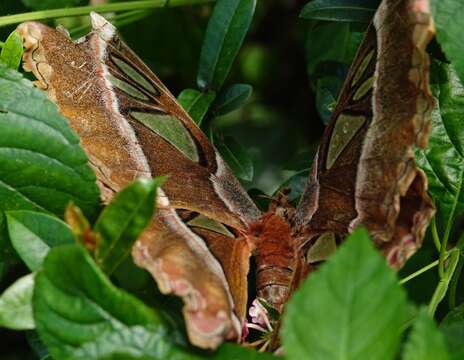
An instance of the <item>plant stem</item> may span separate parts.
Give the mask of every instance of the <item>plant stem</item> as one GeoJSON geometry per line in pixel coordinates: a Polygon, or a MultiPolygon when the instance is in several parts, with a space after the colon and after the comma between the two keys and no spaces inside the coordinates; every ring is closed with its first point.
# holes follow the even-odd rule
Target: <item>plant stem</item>
{"type": "Polygon", "coordinates": [[[464,173],[463,175],[463,171],[461,171],[459,181],[457,187],[456,196],[453,202],[451,210],[447,220],[445,231],[443,236],[440,249],[439,266],[439,273],[440,279],[446,278],[445,269],[445,255],[447,247],[449,237],[453,224],[454,217],[462,187],[464,173]]]}
{"type": "Polygon", "coordinates": [[[454,248],[450,253],[450,257],[449,261],[448,266],[444,271],[443,277],[440,280],[436,288],[428,307],[428,313],[433,317],[439,304],[445,297],[449,287],[450,282],[453,276],[460,258],[460,249],[454,248]]]}
{"type": "Polygon", "coordinates": [[[439,260],[437,260],[433,262],[420,269],[413,273],[407,276],[399,281],[399,284],[404,284],[418,276],[433,268],[439,264],[439,260]]]}
{"type": "Polygon", "coordinates": [[[431,228],[432,236],[433,240],[438,252],[440,252],[441,247],[441,243],[438,232],[436,220],[436,216],[434,216],[431,221],[431,228]]]}
{"type": "MultiPolygon", "coordinates": [[[[134,10],[132,11],[128,11],[117,15],[111,16],[105,16],[113,25],[119,28],[120,27],[127,24],[138,20],[149,15],[152,12],[148,10],[134,10]]],[[[69,29],[70,34],[73,38],[81,36],[88,32],[91,27],[91,23],[85,23],[87,24],[80,25],[76,27],[69,29]]]]}
{"type": "Polygon", "coordinates": [[[449,290],[449,310],[453,310],[456,306],[456,298],[457,288],[464,264],[464,260],[461,254],[457,266],[450,283],[449,290]]]}
{"type": "Polygon", "coordinates": [[[142,11],[133,11],[129,13],[128,11],[127,16],[122,16],[126,14],[121,14],[121,16],[117,16],[115,18],[116,21],[115,24],[116,27],[121,27],[129,24],[142,19],[147,16],[151,14],[151,11],[146,11],[140,10],[142,11]]]}
{"type": "Polygon", "coordinates": [[[461,277],[462,271],[464,267],[464,258],[462,253],[464,246],[464,232],[460,236],[456,245],[456,247],[461,251],[459,260],[454,274],[451,280],[449,294],[449,306],[450,310],[454,309],[456,305],[456,296],[458,284],[461,277]]]}
{"type": "MultiPolygon", "coordinates": [[[[407,276],[399,281],[399,284],[403,285],[404,284],[418,276],[433,268],[439,264],[439,260],[437,260],[425,266],[411,274],[407,276]]],[[[445,260],[447,259],[452,251],[456,250],[456,248],[453,248],[446,252],[445,256],[445,260]]],[[[464,233],[462,236],[464,242],[464,233]]]]}
{"type": "Polygon", "coordinates": [[[212,0],[144,0],[142,1],[130,1],[124,2],[103,4],[90,6],[86,6],[39,11],[17,14],[0,17],[0,26],[10,25],[27,21],[48,19],[62,17],[68,17],[85,15],[92,11],[101,13],[110,12],[116,12],[132,10],[138,10],[160,8],[169,4],[170,7],[208,3],[214,1],[212,0]]]}

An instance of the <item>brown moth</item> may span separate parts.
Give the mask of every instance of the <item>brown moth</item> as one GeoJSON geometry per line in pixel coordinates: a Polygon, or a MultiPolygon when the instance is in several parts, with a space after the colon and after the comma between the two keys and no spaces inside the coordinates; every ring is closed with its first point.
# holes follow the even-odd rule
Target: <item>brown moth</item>
{"type": "Polygon", "coordinates": [[[56,30],[35,22],[23,23],[17,28],[25,43],[24,68],[34,73],[41,88],[45,89],[78,134],[96,173],[105,202],[135,178],[169,174],[169,178],[158,195],[156,216],[133,248],[133,260],[152,274],[162,292],[180,296],[184,302],[184,315],[190,342],[204,348],[215,348],[225,339],[240,339],[248,307],[247,280],[250,256],[255,256],[257,296],[280,311],[300,282],[314,267],[334,251],[339,241],[359,225],[365,225],[392,267],[398,269],[420,245],[434,210],[427,193],[427,179],[414,163],[413,145],[425,147],[430,127],[430,112],[434,104],[428,86],[429,59],[424,49],[434,33],[428,0],[384,0],[367,32],[350,71],[316,157],[306,190],[297,208],[293,208],[284,196],[277,199],[265,214],[261,214],[216,150],[164,85],[118,36],[115,28],[98,14],[91,14],[93,31],[74,43],[64,30],[56,30]]]}

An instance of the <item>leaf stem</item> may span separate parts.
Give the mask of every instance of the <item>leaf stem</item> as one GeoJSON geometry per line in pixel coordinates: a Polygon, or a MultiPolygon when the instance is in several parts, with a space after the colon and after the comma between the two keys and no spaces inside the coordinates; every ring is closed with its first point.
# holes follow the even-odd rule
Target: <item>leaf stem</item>
{"type": "Polygon", "coordinates": [[[440,279],[446,278],[445,267],[445,258],[446,250],[450,233],[453,226],[453,222],[458,202],[459,197],[461,192],[463,179],[463,171],[461,171],[460,177],[457,188],[456,194],[447,222],[440,249],[439,266],[439,273],[440,279]]]}
{"type": "Polygon", "coordinates": [[[132,10],[138,10],[160,8],[169,4],[170,7],[208,3],[215,0],[144,0],[142,1],[130,1],[95,5],[91,6],[86,6],[39,11],[30,12],[0,17],[0,26],[10,25],[27,21],[38,20],[42,20],[61,17],[68,17],[85,15],[92,11],[101,13],[110,12],[118,12],[132,10]]]}
{"type": "Polygon", "coordinates": [[[438,252],[440,252],[441,246],[441,242],[439,236],[437,227],[436,216],[434,216],[431,221],[431,228],[432,236],[433,240],[438,252]]]}
{"type": "MultiPolygon", "coordinates": [[[[433,268],[439,264],[439,260],[437,260],[425,266],[411,274],[407,276],[399,281],[399,284],[402,285],[408,282],[418,276],[433,268]]],[[[456,248],[452,248],[454,249],[451,249],[445,253],[445,261],[451,253],[452,252],[456,250],[456,248]]],[[[463,235],[463,242],[464,240],[464,233],[463,235]]]]}
{"type": "Polygon", "coordinates": [[[458,262],[460,258],[460,249],[454,248],[450,253],[450,257],[447,269],[445,270],[443,276],[440,280],[435,290],[431,300],[428,307],[428,311],[429,315],[433,317],[435,313],[438,306],[445,297],[449,287],[450,282],[456,269],[458,262]]]}
{"type": "Polygon", "coordinates": [[[461,251],[459,260],[454,274],[451,280],[449,294],[449,307],[452,311],[456,306],[456,298],[457,288],[464,266],[464,259],[462,251],[464,247],[464,232],[460,236],[456,245],[457,248],[461,251]]]}
{"type": "Polygon", "coordinates": [[[439,264],[439,260],[437,260],[425,266],[413,273],[407,276],[399,281],[399,284],[403,285],[404,284],[418,276],[433,268],[439,264]]]}
{"type": "Polygon", "coordinates": [[[457,288],[464,264],[464,260],[461,254],[456,269],[450,283],[449,290],[449,311],[453,310],[456,306],[456,298],[457,288]]]}

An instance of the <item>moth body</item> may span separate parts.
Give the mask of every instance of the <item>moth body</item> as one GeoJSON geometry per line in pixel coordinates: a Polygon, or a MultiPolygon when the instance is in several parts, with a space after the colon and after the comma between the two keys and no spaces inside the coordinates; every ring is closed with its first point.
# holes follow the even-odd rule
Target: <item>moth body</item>
{"type": "Polygon", "coordinates": [[[256,265],[256,270],[257,296],[265,301],[280,312],[283,306],[289,297],[291,285],[296,266],[295,262],[297,251],[292,235],[290,220],[295,210],[288,205],[277,204],[271,207],[269,211],[260,218],[258,222],[251,224],[248,235],[254,248],[254,253],[256,265]]]}

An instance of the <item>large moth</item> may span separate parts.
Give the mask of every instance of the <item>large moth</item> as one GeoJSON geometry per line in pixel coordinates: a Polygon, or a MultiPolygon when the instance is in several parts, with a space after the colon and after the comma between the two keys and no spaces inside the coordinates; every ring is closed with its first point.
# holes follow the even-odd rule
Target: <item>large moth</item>
{"type": "Polygon", "coordinates": [[[428,0],[383,0],[352,65],[331,120],[320,145],[304,195],[295,210],[284,197],[277,199],[265,214],[259,211],[216,150],[164,85],[119,37],[115,28],[98,14],[91,14],[93,31],[74,43],[64,30],[56,30],[36,22],[23,23],[17,28],[25,43],[24,68],[36,74],[38,86],[45,89],[78,134],[94,169],[105,201],[135,178],[169,174],[169,178],[157,198],[158,211],[152,222],[134,246],[132,254],[134,261],[152,274],[162,292],[180,296],[184,302],[183,311],[190,342],[204,348],[215,348],[225,339],[240,339],[248,304],[247,281],[250,257],[255,256],[256,295],[281,312],[290,294],[317,263],[326,259],[344,236],[361,224],[368,228],[376,245],[385,255],[390,265],[398,270],[420,245],[434,210],[427,193],[427,179],[415,165],[413,146],[426,146],[430,125],[429,115],[434,103],[428,88],[429,61],[425,49],[434,32],[428,0]]]}

